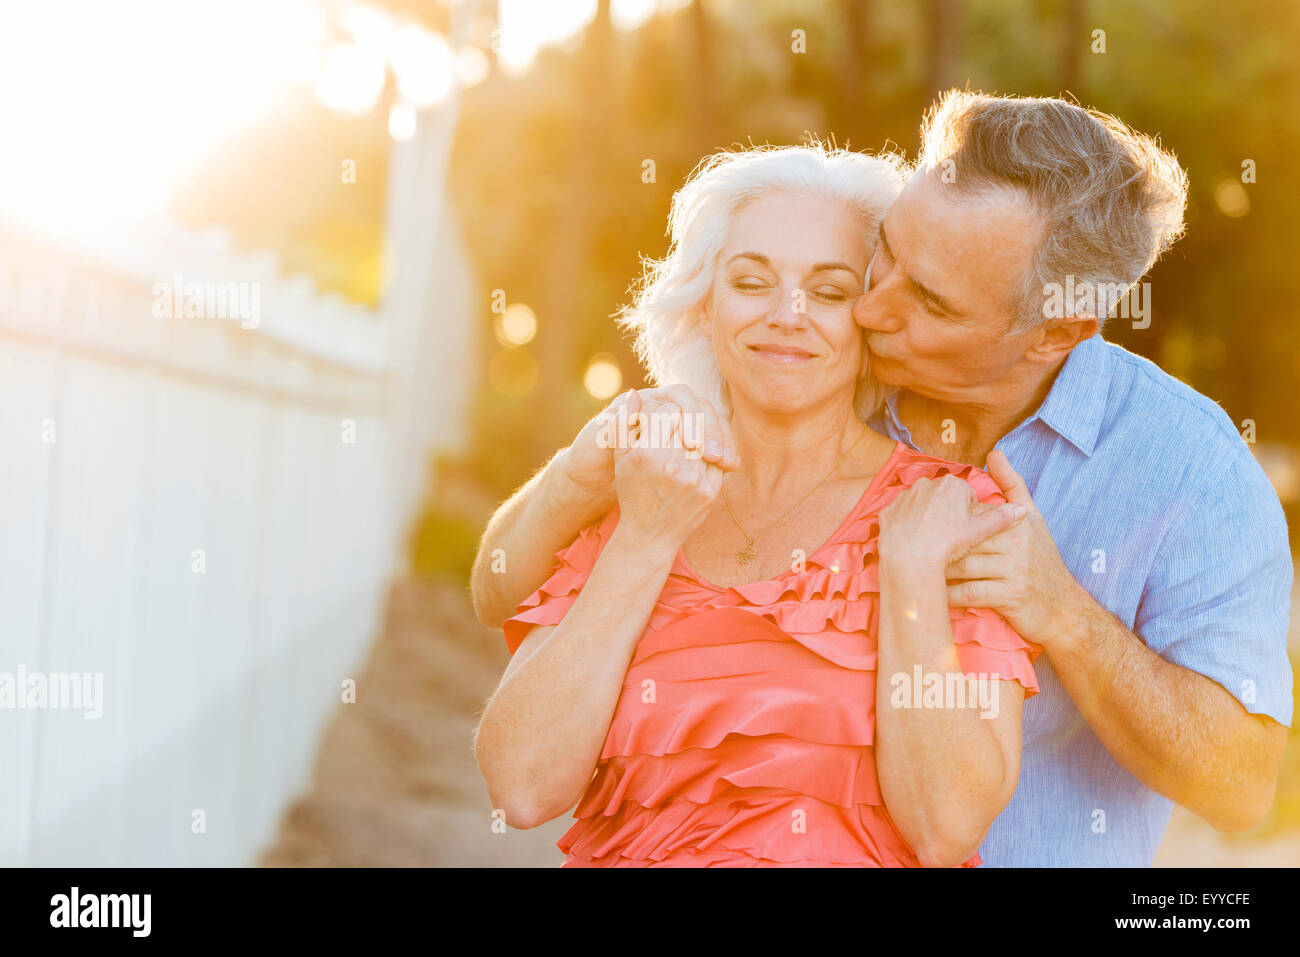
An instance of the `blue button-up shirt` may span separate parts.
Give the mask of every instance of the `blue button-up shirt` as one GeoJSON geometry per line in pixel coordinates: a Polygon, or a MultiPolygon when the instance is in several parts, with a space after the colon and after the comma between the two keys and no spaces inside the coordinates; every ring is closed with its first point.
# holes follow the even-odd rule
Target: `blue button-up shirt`
{"type": "MultiPolygon", "coordinates": [[[[1145,359],[1096,336],[1074,347],[1041,407],[996,444],[1023,477],[1069,569],[1081,585],[1161,658],[1209,677],[1233,695],[1246,710],[1291,725],[1292,677],[1286,646],[1293,572],[1284,515],[1274,490],[1224,410],[1145,359]]],[[[1024,703],[1022,771],[1015,796],[991,827],[979,854],[989,866],[1149,866],[1168,823],[1173,803],[1145,786],[1115,761],[1085,721],[1044,654],[1035,664],[1041,692],[1024,703]]],[[[871,424],[881,432],[916,447],[891,398],[871,424]]]]}

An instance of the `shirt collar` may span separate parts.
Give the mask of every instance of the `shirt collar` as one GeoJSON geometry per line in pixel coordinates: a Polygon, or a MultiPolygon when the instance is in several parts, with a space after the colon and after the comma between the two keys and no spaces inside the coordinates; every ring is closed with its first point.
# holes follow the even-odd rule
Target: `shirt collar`
{"type": "Polygon", "coordinates": [[[1057,376],[1047,397],[1034,416],[1059,434],[1086,455],[1091,455],[1098,439],[1107,404],[1111,370],[1107,352],[1108,346],[1098,333],[1075,346],[1057,376]]]}
{"type": "Polygon", "coordinates": [[[919,451],[912,437],[909,429],[904,425],[899,417],[896,406],[901,390],[896,388],[890,390],[886,395],[882,406],[889,435],[898,441],[902,441],[913,449],[919,451]]]}
{"type": "MultiPolygon", "coordinates": [[[[1023,425],[1036,419],[1055,431],[1086,455],[1091,455],[1095,447],[1104,415],[1110,376],[1110,366],[1106,352],[1107,345],[1098,333],[1074,347],[1058,374],[1047,397],[1039,408],[1023,425]]],[[[887,395],[883,404],[884,412],[894,437],[916,448],[910,432],[898,416],[897,401],[901,390],[894,389],[887,395]]]]}

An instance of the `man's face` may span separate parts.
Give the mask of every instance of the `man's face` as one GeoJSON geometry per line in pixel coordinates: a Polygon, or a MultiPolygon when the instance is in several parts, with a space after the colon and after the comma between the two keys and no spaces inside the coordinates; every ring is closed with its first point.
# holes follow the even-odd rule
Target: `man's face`
{"type": "Polygon", "coordinates": [[[883,222],[867,289],[854,305],[853,317],[866,331],[872,373],[882,381],[935,399],[997,405],[997,388],[1024,357],[1036,331],[1012,334],[1009,305],[1036,251],[1042,225],[1026,202],[1012,194],[996,193],[975,202],[955,197],[933,172],[920,172],[911,179],[883,222]]]}

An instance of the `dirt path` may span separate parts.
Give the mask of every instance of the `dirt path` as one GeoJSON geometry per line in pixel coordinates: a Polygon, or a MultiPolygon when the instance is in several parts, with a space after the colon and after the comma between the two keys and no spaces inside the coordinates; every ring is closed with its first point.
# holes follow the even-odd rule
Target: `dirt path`
{"type": "Polygon", "coordinates": [[[455,585],[402,583],[391,591],[387,626],[358,681],[356,704],[341,705],[321,740],[312,787],[284,815],[277,838],[258,863],[277,866],[558,866],[563,856],[553,843],[568,829],[564,818],[530,831],[492,832],[490,803],[472,753],[472,733],[479,713],[509,659],[499,632],[486,630],[475,620],[463,590],[455,585]]]}
{"type": "MultiPolygon", "coordinates": [[[[277,837],[259,863],[278,866],[558,866],[563,857],[554,844],[570,825],[567,816],[530,831],[492,832],[490,803],[470,747],[477,716],[508,660],[500,633],[483,628],[474,618],[462,586],[452,584],[401,583],[391,591],[386,631],[373,647],[367,667],[358,680],[357,703],[341,706],[320,742],[313,785],[284,815],[277,837]]],[[[1184,809],[1176,808],[1156,866],[1300,866],[1300,831],[1263,840],[1247,835],[1222,835],[1184,809]]]]}

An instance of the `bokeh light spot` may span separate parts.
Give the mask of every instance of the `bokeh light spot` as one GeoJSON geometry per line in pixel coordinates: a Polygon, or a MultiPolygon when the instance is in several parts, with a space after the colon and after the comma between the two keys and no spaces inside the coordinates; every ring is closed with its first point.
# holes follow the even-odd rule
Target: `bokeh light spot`
{"type": "Polygon", "coordinates": [[[1228,178],[1219,182],[1215,189],[1215,201],[1221,211],[1226,215],[1233,218],[1243,217],[1250,212],[1250,202],[1248,194],[1244,186],[1237,179],[1228,178]]]}
{"type": "Polygon", "coordinates": [[[584,386],[587,392],[596,399],[605,400],[617,394],[622,384],[622,374],[616,358],[608,353],[599,353],[590,360],[584,376],[584,386]]]}
{"type": "Polygon", "coordinates": [[[393,104],[390,110],[388,120],[388,130],[391,137],[395,140],[401,142],[409,140],[415,132],[416,126],[416,115],[414,110],[407,104],[399,102],[393,104]]]}
{"type": "Polygon", "coordinates": [[[499,343],[504,346],[522,346],[533,340],[537,330],[537,319],[532,309],[519,302],[508,307],[499,317],[494,329],[499,343]]]}

